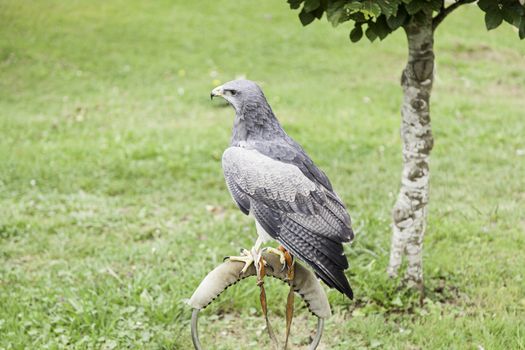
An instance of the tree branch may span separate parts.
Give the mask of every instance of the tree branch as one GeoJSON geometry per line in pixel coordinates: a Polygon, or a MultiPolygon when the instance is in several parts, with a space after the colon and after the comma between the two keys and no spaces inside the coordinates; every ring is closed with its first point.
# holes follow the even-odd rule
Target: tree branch
{"type": "Polygon", "coordinates": [[[456,0],[454,3],[445,8],[443,4],[443,6],[438,14],[433,18],[432,25],[434,31],[447,15],[448,15],[460,6],[466,4],[475,2],[477,0],[456,0]]]}

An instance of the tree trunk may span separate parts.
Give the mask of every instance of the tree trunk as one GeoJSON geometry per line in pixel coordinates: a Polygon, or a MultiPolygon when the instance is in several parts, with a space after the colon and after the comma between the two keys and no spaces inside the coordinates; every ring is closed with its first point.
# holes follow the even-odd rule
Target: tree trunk
{"type": "Polygon", "coordinates": [[[429,108],[429,101],[432,87],[434,62],[432,16],[422,17],[414,16],[408,24],[404,26],[408,41],[409,50],[408,61],[401,78],[401,84],[404,94],[403,103],[401,112],[402,116],[401,134],[403,142],[403,167],[400,191],[393,210],[393,231],[390,260],[387,273],[392,277],[396,277],[404,255],[406,255],[408,264],[405,277],[411,286],[416,286],[422,291],[423,285],[422,243],[425,231],[427,206],[429,195],[429,157],[433,144],[433,137],[431,131],[429,108]]]}

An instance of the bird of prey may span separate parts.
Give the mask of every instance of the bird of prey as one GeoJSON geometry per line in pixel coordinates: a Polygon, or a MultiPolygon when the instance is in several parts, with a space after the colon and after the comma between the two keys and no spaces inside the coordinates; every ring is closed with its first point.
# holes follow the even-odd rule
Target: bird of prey
{"type": "Polygon", "coordinates": [[[329,286],[352,298],[353,292],[343,271],[348,267],[348,262],[343,250],[343,243],[351,241],[354,236],[349,215],[342,201],[334,191],[328,177],[314,163],[299,144],[292,139],[283,129],[268,103],[260,87],[254,82],[247,80],[234,80],[212,89],[211,98],[221,96],[236,110],[230,147],[225,150],[222,157],[222,165],[227,186],[236,204],[243,213],[254,217],[258,236],[254,246],[250,251],[243,249],[243,255],[228,258],[245,263],[244,270],[253,263],[258,267],[262,244],[271,239],[276,240],[281,245],[279,250],[272,248],[265,248],[280,255],[282,264],[288,251],[293,256],[306,263],[314,270],[317,276],[329,286]]]}

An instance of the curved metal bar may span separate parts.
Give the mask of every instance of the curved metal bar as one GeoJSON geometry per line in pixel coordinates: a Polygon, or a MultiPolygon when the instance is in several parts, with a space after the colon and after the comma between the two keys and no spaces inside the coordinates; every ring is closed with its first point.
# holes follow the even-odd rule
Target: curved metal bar
{"type": "Polygon", "coordinates": [[[191,321],[191,329],[192,341],[195,348],[195,350],[202,350],[202,347],[200,343],[198,332],[198,315],[200,310],[198,309],[193,309],[191,321]]]}
{"type": "MultiPolygon", "coordinates": [[[[191,330],[192,340],[195,350],[203,350],[200,341],[198,331],[198,315],[201,309],[193,309],[191,320],[191,330]]],[[[316,329],[316,333],[309,347],[309,350],[313,350],[317,349],[321,339],[324,327],[324,319],[318,317],[317,325],[316,329]]]]}
{"type": "Polygon", "coordinates": [[[317,349],[321,339],[324,327],[324,319],[322,318],[318,318],[316,333],[310,345],[309,350],[313,350],[317,349]]]}

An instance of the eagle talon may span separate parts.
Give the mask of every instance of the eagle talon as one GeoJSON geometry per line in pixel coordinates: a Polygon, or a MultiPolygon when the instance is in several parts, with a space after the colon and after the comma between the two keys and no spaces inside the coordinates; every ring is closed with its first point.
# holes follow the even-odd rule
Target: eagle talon
{"type": "Polygon", "coordinates": [[[245,274],[249,267],[253,264],[256,270],[258,275],[264,275],[265,268],[268,268],[274,271],[273,267],[266,262],[262,257],[260,249],[260,244],[255,243],[257,244],[250,250],[242,248],[240,251],[241,256],[229,256],[225,257],[223,261],[229,260],[230,261],[234,261],[243,262],[244,264],[243,268],[239,271],[239,276],[245,274]]]}
{"type": "Polygon", "coordinates": [[[292,280],[294,275],[294,258],[284,247],[280,246],[276,249],[271,247],[264,248],[264,251],[278,255],[281,265],[280,273],[286,270],[284,269],[288,269],[287,274],[287,278],[288,280],[292,280]]]}
{"type": "Polygon", "coordinates": [[[264,250],[262,251],[275,254],[279,256],[279,260],[282,267],[280,271],[281,273],[286,267],[285,253],[280,250],[272,247],[266,247],[262,249],[264,250]]]}
{"type": "Polygon", "coordinates": [[[245,264],[244,265],[239,274],[241,275],[245,273],[252,264],[254,264],[254,257],[250,254],[246,254],[248,255],[236,256],[232,256],[226,257],[226,259],[225,260],[242,262],[245,264]]]}

